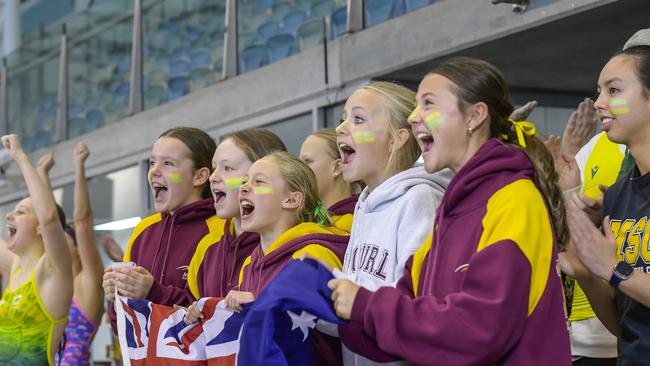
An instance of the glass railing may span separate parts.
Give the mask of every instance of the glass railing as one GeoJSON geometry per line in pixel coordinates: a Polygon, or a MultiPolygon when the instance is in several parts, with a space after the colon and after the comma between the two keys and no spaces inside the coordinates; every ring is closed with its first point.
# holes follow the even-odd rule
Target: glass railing
{"type": "Polygon", "coordinates": [[[189,2],[169,1],[158,2],[143,11],[143,50],[144,56],[143,65],[145,108],[151,108],[183,96],[191,92],[215,83],[221,76],[223,68],[223,57],[226,1],[203,0],[189,2]]]}
{"type": "Polygon", "coordinates": [[[388,20],[429,5],[440,0],[364,0],[364,23],[365,27],[370,27],[388,20]]]}
{"type": "MultiPolygon", "coordinates": [[[[23,135],[28,149],[34,150],[49,146],[55,139],[58,103],[59,57],[61,24],[66,24],[68,39],[68,137],[73,138],[124,118],[129,113],[130,79],[132,58],[133,0],[96,0],[85,11],[67,17],[50,27],[33,32],[25,38],[22,47],[7,58],[8,72],[8,130],[23,135]]],[[[178,98],[219,81],[224,73],[225,26],[226,0],[143,0],[143,57],[142,64],[144,108],[149,109],[178,98]]],[[[238,74],[254,70],[320,44],[326,39],[335,39],[347,30],[348,12],[346,0],[237,0],[237,64],[238,74]]],[[[441,0],[364,0],[363,16],[368,27],[441,0]]]]}
{"type": "Polygon", "coordinates": [[[7,84],[7,100],[9,108],[8,131],[21,135],[24,148],[29,152],[50,146],[54,141],[56,126],[58,102],[57,98],[59,67],[59,56],[58,52],[18,68],[9,74],[7,84]]]}
{"type": "Polygon", "coordinates": [[[121,119],[128,113],[128,102],[130,87],[131,53],[132,41],[132,17],[124,17],[121,21],[105,27],[96,27],[85,37],[70,41],[68,55],[68,135],[72,138],[91,131],[121,119]]]}
{"type": "Polygon", "coordinates": [[[245,73],[288,57],[303,50],[313,47],[322,43],[326,34],[329,39],[335,38],[346,29],[347,13],[344,0],[298,0],[290,2],[279,0],[240,0],[238,4],[238,31],[239,73],[245,73]]]}

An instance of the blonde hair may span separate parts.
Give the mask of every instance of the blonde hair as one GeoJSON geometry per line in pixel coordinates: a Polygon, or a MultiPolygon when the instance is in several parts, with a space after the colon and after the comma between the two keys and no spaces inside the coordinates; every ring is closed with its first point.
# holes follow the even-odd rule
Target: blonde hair
{"type": "Polygon", "coordinates": [[[288,152],[280,151],[269,154],[266,158],[273,160],[277,166],[281,177],[287,186],[288,191],[293,192],[301,192],[303,195],[303,199],[298,209],[298,213],[297,218],[299,222],[313,222],[331,226],[332,223],[327,213],[323,208],[319,198],[316,178],[311,168],[299,159],[288,152]]]}
{"type": "Polygon", "coordinates": [[[412,134],[411,128],[407,120],[415,105],[415,92],[398,84],[390,82],[376,81],[368,84],[360,88],[360,90],[365,90],[383,99],[383,103],[384,107],[387,112],[387,122],[390,140],[391,142],[389,160],[387,165],[387,169],[391,169],[395,168],[398,172],[410,168],[417,160],[421,153],[418,143],[412,134]],[[399,138],[398,131],[401,129],[406,129],[409,135],[408,139],[404,145],[400,147],[398,144],[399,138]]]}
{"type": "MultiPolygon", "coordinates": [[[[340,152],[338,148],[338,142],[336,130],[333,128],[324,128],[319,130],[318,130],[310,135],[321,139],[326,142],[326,149],[324,152],[330,157],[335,160],[341,158],[340,152]]],[[[349,183],[344,181],[342,175],[336,178],[343,180],[346,184],[351,195],[355,193],[354,192],[362,190],[365,186],[365,183],[362,181],[358,181],[349,183]]]]}
{"type": "Polygon", "coordinates": [[[245,129],[226,134],[221,136],[220,143],[230,138],[234,142],[236,146],[243,150],[246,155],[252,163],[274,151],[287,151],[287,148],[280,138],[274,133],[265,129],[245,129]]]}

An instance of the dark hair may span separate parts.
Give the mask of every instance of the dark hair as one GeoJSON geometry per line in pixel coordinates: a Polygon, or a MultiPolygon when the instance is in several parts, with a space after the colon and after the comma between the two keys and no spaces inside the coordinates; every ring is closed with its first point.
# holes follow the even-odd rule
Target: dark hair
{"type": "Polygon", "coordinates": [[[219,139],[220,143],[230,138],[237,146],[243,150],[250,161],[254,162],[263,157],[275,151],[288,151],[282,140],[274,133],[265,129],[245,129],[222,135],[219,139]]]}
{"type": "Polygon", "coordinates": [[[650,46],[634,46],[618,52],[614,57],[619,56],[630,56],[635,58],[636,64],[636,74],[644,88],[644,93],[646,97],[650,95],[650,46]]]}
{"type": "Polygon", "coordinates": [[[508,117],[514,109],[507,84],[501,72],[493,65],[485,61],[473,58],[461,57],[451,59],[439,65],[429,73],[441,75],[450,80],[454,84],[452,91],[458,99],[458,106],[461,111],[465,111],[468,106],[481,102],[488,106],[489,138],[498,138],[524,151],[535,168],[535,181],[547,201],[556,233],[558,249],[563,250],[569,239],[569,234],[563,197],[558,184],[558,175],[554,167],[553,158],[543,142],[536,137],[524,135],[526,148],[519,147],[517,135],[508,117]]]}
{"type": "MultiPolygon", "coordinates": [[[[208,168],[212,173],[212,158],[216,149],[216,145],[214,141],[207,133],[200,129],[191,127],[174,127],[162,133],[158,138],[168,137],[177,139],[187,146],[190,151],[190,158],[194,163],[194,169],[198,170],[204,167],[208,168]]],[[[211,194],[209,186],[209,180],[207,180],[203,188],[202,197],[205,199],[211,197],[211,194]]]]}

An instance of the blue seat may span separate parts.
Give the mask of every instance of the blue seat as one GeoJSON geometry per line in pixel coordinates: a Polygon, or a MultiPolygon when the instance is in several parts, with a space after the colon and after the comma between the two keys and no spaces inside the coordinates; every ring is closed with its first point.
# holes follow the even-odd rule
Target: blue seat
{"type": "Polygon", "coordinates": [[[168,83],[169,101],[174,100],[179,98],[189,93],[189,78],[186,76],[182,76],[178,77],[174,77],[169,80],[168,83]]]}
{"type": "Polygon", "coordinates": [[[172,52],[170,56],[170,58],[172,62],[180,59],[189,59],[191,52],[190,47],[188,46],[181,46],[172,50],[172,52]]]}
{"type": "Polygon", "coordinates": [[[385,21],[393,17],[393,15],[395,4],[395,0],[365,0],[364,7],[364,22],[366,27],[369,27],[385,21]]]}
{"type": "Polygon", "coordinates": [[[46,130],[40,130],[35,134],[34,138],[33,145],[34,150],[37,150],[45,148],[51,145],[52,143],[52,136],[50,131],[46,130]]]}
{"type": "Polygon", "coordinates": [[[333,0],[322,0],[316,2],[312,4],[310,11],[310,17],[315,18],[319,18],[324,17],[330,14],[334,10],[335,4],[333,0]]]}
{"type": "Polygon", "coordinates": [[[171,78],[177,77],[188,76],[190,71],[190,65],[188,61],[184,60],[178,60],[171,63],[169,69],[169,74],[171,78]]]}
{"type": "Polygon", "coordinates": [[[205,30],[199,27],[195,26],[188,26],[186,30],[187,37],[190,42],[193,42],[206,34],[205,30]]]}
{"type": "Polygon", "coordinates": [[[83,108],[82,108],[81,104],[77,103],[70,103],[68,107],[68,114],[71,118],[72,117],[76,116],[82,112],[83,108]]]}
{"type": "Polygon", "coordinates": [[[215,82],[215,72],[209,67],[198,67],[192,69],[189,76],[190,90],[193,91],[207,87],[215,82]]]}
{"type": "Polygon", "coordinates": [[[129,96],[130,90],[130,85],[128,82],[124,82],[120,84],[119,84],[117,88],[113,91],[113,96],[115,100],[122,101],[126,101],[129,96]]]}
{"type": "Polygon", "coordinates": [[[68,124],[68,138],[73,138],[81,135],[84,134],[85,123],[85,119],[80,117],[73,117],[69,119],[68,124]]]}
{"type": "Polygon", "coordinates": [[[295,39],[292,35],[287,33],[283,33],[274,36],[269,39],[267,43],[267,47],[269,55],[269,64],[274,62],[285,58],[295,53],[296,48],[295,45],[295,39]]]}
{"type": "Polygon", "coordinates": [[[283,18],[282,23],[284,32],[289,33],[295,36],[299,27],[307,20],[307,12],[300,10],[294,11],[288,14],[283,18]]]}
{"type": "Polygon", "coordinates": [[[271,15],[273,20],[277,22],[281,22],[285,16],[292,12],[293,8],[293,5],[286,2],[280,2],[273,5],[271,15]]]}
{"type": "Polygon", "coordinates": [[[89,132],[99,128],[103,126],[105,121],[104,115],[101,111],[97,110],[91,110],[86,113],[84,131],[89,132]]]}
{"type": "Polygon", "coordinates": [[[336,39],[339,35],[347,30],[347,7],[344,6],[337,9],[332,12],[331,17],[331,39],[336,39]]]}
{"type": "Polygon", "coordinates": [[[192,54],[190,64],[191,69],[199,67],[208,67],[212,64],[211,54],[211,50],[207,48],[203,48],[197,50],[192,54]]]}
{"type": "Polygon", "coordinates": [[[260,25],[257,29],[257,36],[260,43],[266,43],[267,40],[273,36],[279,33],[280,27],[278,23],[274,21],[269,21],[260,25]]]}
{"type": "Polygon", "coordinates": [[[410,12],[418,9],[433,3],[435,1],[433,0],[405,0],[405,10],[406,12],[410,12]]]}
{"type": "Polygon", "coordinates": [[[322,43],[324,38],[324,24],[322,18],[314,18],[302,24],[299,28],[297,34],[297,40],[299,50],[304,50],[313,47],[322,43]]]}
{"type": "Polygon", "coordinates": [[[241,51],[239,55],[239,73],[243,73],[251,71],[268,64],[268,52],[266,46],[253,45],[246,48],[241,51]]]}
{"type": "Polygon", "coordinates": [[[258,4],[259,8],[266,10],[267,10],[271,9],[274,4],[277,3],[277,0],[258,0],[258,4]]]}
{"type": "Polygon", "coordinates": [[[146,89],[144,93],[145,97],[145,108],[152,108],[159,105],[163,104],[167,101],[168,95],[167,89],[165,86],[156,84],[150,86],[146,89]]]}

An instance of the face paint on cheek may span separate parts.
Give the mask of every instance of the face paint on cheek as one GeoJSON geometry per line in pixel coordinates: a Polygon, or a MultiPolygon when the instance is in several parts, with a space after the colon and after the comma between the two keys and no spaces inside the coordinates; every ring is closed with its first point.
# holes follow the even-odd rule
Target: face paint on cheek
{"type": "Polygon", "coordinates": [[[410,123],[416,118],[420,111],[420,109],[419,105],[415,107],[415,108],[408,117],[407,120],[408,123],[410,123]]]}
{"type": "Polygon", "coordinates": [[[244,177],[232,177],[234,178],[229,178],[225,179],[226,188],[229,190],[236,190],[240,188],[243,184],[244,177]]]}
{"type": "Polygon", "coordinates": [[[273,194],[273,190],[271,187],[265,186],[254,187],[254,194],[258,195],[262,195],[273,194]]]}
{"type": "Polygon", "coordinates": [[[358,130],[360,131],[355,131],[352,133],[353,141],[356,143],[371,143],[375,141],[375,135],[372,131],[366,130],[358,130]]]}
{"type": "Polygon", "coordinates": [[[616,116],[618,116],[626,114],[630,112],[630,108],[629,108],[627,100],[622,98],[616,98],[611,100],[610,105],[610,109],[612,113],[616,116]]]}
{"type": "Polygon", "coordinates": [[[439,112],[432,112],[432,113],[426,116],[425,118],[425,122],[429,130],[432,132],[442,123],[443,119],[442,114],[439,112]]]}
{"type": "Polygon", "coordinates": [[[169,174],[169,179],[171,183],[176,184],[180,184],[184,181],[183,180],[182,176],[178,173],[173,172],[169,174]]]}
{"type": "Polygon", "coordinates": [[[151,185],[152,181],[152,179],[153,173],[151,169],[150,169],[147,174],[147,179],[149,184],[151,185]]]}

